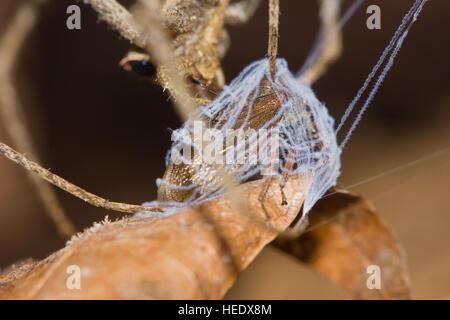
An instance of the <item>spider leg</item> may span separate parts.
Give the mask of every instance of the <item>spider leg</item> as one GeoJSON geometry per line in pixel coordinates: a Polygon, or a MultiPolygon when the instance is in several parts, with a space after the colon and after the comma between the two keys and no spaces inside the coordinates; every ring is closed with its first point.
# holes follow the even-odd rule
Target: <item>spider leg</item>
{"type": "MultiPolygon", "coordinates": [[[[289,177],[289,174],[293,169],[295,157],[295,150],[292,146],[289,152],[285,163],[283,172],[281,175],[281,179],[278,179],[278,183],[280,188],[281,198],[281,205],[288,205],[287,197],[284,191],[284,188],[289,177]]],[[[261,204],[261,206],[266,216],[267,221],[271,220],[271,218],[264,204],[264,203],[267,198],[267,194],[273,180],[273,177],[269,177],[265,182],[264,188],[262,190],[258,198],[261,204]]]]}
{"type": "Polygon", "coordinates": [[[282,202],[281,203],[282,206],[288,205],[287,199],[284,191],[285,184],[280,184],[280,190],[282,198],[282,202]]]}
{"type": "Polygon", "coordinates": [[[284,188],[289,178],[289,173],[293,172],[294,165],[295,161],[295,156],[296,152],[294,147],[291,147],[287,156],[287,157],[282,174],[282,178],[279,184],[280,185],[280,189],[282,200],[281,206],[282,205],[288,205],[287,197],[286,196],[284,192],[284,188]]]}
{"type": "MultiPolygon", "coordinates": [[[[308,219],[306,215],[302,215],[295,224],[291,227],[282,232],[282,236],[283,235],[290,237],[297,237],[305,231],[309,224],[308,219]]],[[[293,171],[295,160],[295,150],[292,146],[289,151],[285,165],[285,169],[282,174],[282,181],[280,186],[282,191],[289,177],[289,173],[293,171]]],[[[288,205],[287,200],[285,195],[283,191],[282,192],[282,205],[288,205]]]]}

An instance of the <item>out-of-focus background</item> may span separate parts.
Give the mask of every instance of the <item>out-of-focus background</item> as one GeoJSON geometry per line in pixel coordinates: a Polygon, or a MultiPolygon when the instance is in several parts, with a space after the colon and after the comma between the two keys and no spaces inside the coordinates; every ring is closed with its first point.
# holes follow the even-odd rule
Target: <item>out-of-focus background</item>
{"type": "MultiPolygon", "coordinates": [[[[68,0],[57,0],[44,7],[40,20],[21,57],[16,79],[28,122],[45,167],[92,192],[116,201],[139,203],[154,199],[156,195],[155,179],[164,172],[164,155],[170,144],[170,128],[177,128],[180,123],[167,97],[158,85],[151,85],[116,66],[129,47],[129,43],[120,38],[103,23],[98,23],[95,13],[88,7],[78,3],[82,9],[82,31],[66,30],[66,7],[76,2],[68,0]]],[[[340,182],[342,186],[351,186],[383,173],[378,179],[349,188],[364,195],[373,202],[405,249],[412,278],[413,298],[450,298],[450,149],[450,82],[449,1],[429,1],[406,41],[396,63],[343,154],[343,172],[340,182]]],[[[344,55],[314,86],[317,96],[326,103],[332,115],[338,119],[361,85],[413,1],[380,1],[368,1],[344,28],[344,55]],[[369,4],[379,4],[382,15],[382,30],[367,30],[365,10],[369,4]]],[[[64,245],[44,212],[24,170],[0,157],[0,268],[27,257],[41,259],[64,245]]],[[[345,293],[328,282],[325,278],[269,246],[242,275],[227,297],[232,298],[308,298],[349,298],[345,293]]],[[[298,70],[307,56],[318,28],[317,2],[281,0],[280,55],[288,61],[291,70],[298,70]]],[[[229,28],[232,46],[223,62],[228,82],[248,63],[265,56],[267,40],[267,9],[265,2],[247,25],[229,28]]],[[[103,218],[107,214],[114,218],[116,213],[94,208],[63,192],[57,192],[72,220],[80,230],[103,218]]],[[[20,0],[1,0],[0,5],[0,35],[4,30],[20,0]]],[[[0,141],[10,142],[0,121],[0,141]]]]}

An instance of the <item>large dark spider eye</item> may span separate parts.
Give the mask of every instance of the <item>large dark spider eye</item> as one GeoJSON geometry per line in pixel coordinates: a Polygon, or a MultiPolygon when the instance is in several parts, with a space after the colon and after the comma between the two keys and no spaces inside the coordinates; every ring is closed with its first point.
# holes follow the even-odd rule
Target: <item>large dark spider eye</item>
{"type": "Polygon", "coordinates": [[[156,71],[153,65],[147,61],[145,60],[131,60],[127,62],[127,63],[131,69],[131,71],[132,71],[141,76],[152,76],[155,72],[156,71]]]}

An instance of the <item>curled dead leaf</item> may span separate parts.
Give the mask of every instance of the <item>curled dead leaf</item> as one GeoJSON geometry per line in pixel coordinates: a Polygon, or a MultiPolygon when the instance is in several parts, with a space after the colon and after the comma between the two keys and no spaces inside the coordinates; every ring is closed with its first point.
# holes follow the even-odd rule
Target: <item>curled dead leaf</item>
{"type": "Polygon", "coordinates": [[[317,270],[358,299],[410,299],[410,282],[403,250],[371,203],[360,196],[344,191],[338,191],[326,196],[318,202],[310,213],[310,228],[297,239],[278,238],[274,244],[280,249],[294,256],[317,270]],[[379,267],[381,271],[381,289],[368,289],[367,282],[369,275],[367,269],[371,264],[379,267]]]}
{"type": "Polygon", "coordinates": [[[0,290],[0,299],[221,299],[233,283],[237,275],[241,271],[253,260],[263,247],[277,236],[277,230],[283,230],[294,220],[303,202],[305,186],[303,182],[297,179],[290,179],[284,189],[289,202],[289,206],[282,206],[281,192],[278,183],[271,184],[265,205],[272,218],[270,224],[264,221],[265,214],[257,197],[265,185],[260,181],[249,182],[238,187],[239,194],[243,197],[227,196],[206,202],[201,205],[164,218],[129,218],[113,222],[106,221],[96,224],[68,242],[67,246],[40,262],[31,270],[6,283],[0,290]],[[81,290],[69,290],[66,285],[68,276],[67,268],[72,265],[80,266],[81,273],[81,290]]]}

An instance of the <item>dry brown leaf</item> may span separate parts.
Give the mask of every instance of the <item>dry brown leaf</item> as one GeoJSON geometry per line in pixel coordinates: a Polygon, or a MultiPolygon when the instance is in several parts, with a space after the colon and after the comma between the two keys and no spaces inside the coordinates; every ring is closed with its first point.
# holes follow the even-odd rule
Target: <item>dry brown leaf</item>
{"type": "Polygon", "coordinates": [[[3,270],[0,270],[0,288],[4,287],[8,284],[20,278],[25,275],[30,271],[37,265],[38,261],[31,259],[27,259],[11,265],[9,267],[3,270]]]}
{"type": "MultiPolygon", "coordinates": [[[[233,283],[238,273],[250,263],[266,244],[273,240],[277,235],[276,229],[285,229],[295,218],[302,204],[307,185],[297,179],[290,179],[284,189],[289,202],[288,206],[281,206],[281,193],[278,183],[271,184],[265,205],[272,218],[270,226],[264,220],[265,215],[258,197],[264,185],[259,181],[250,182],[238,187],[239,194],[243,197],[224,197],[204,203],[202,205],[165,218],[129,218],[114,222],[98,223],[70,241],[67,246],[40,262],[35,267],[21,275],[16,274],[15,280],[7,281],[0,291],[0,299],[201,299],[221,299],[233,283]],[[81,270],[81,290],[69,290],[66,286],[67,277],[71,276],[65,272],[70,265],[78,265],[81,270]]],[[[13,279],[6,274],[4,278],[13,279]]]]}
{"type": "Polygon", "coordinates": [[[340,286],[355,297],[359,299],[410,299],[410,283],[403,250],[388,229],[381,217],[376,212],[372,204],[360,196],[344,191],[339,191],[322,198],[310,213],[310,229],[297,239],[279,238],[275,243],[277,247],[301,260],[325,275],[334,283],[340,286]],[[378,265],[381,270],[381,289],[368,289],[366,283],[369,276],[366,269],[370,265],[378,265]]]}

